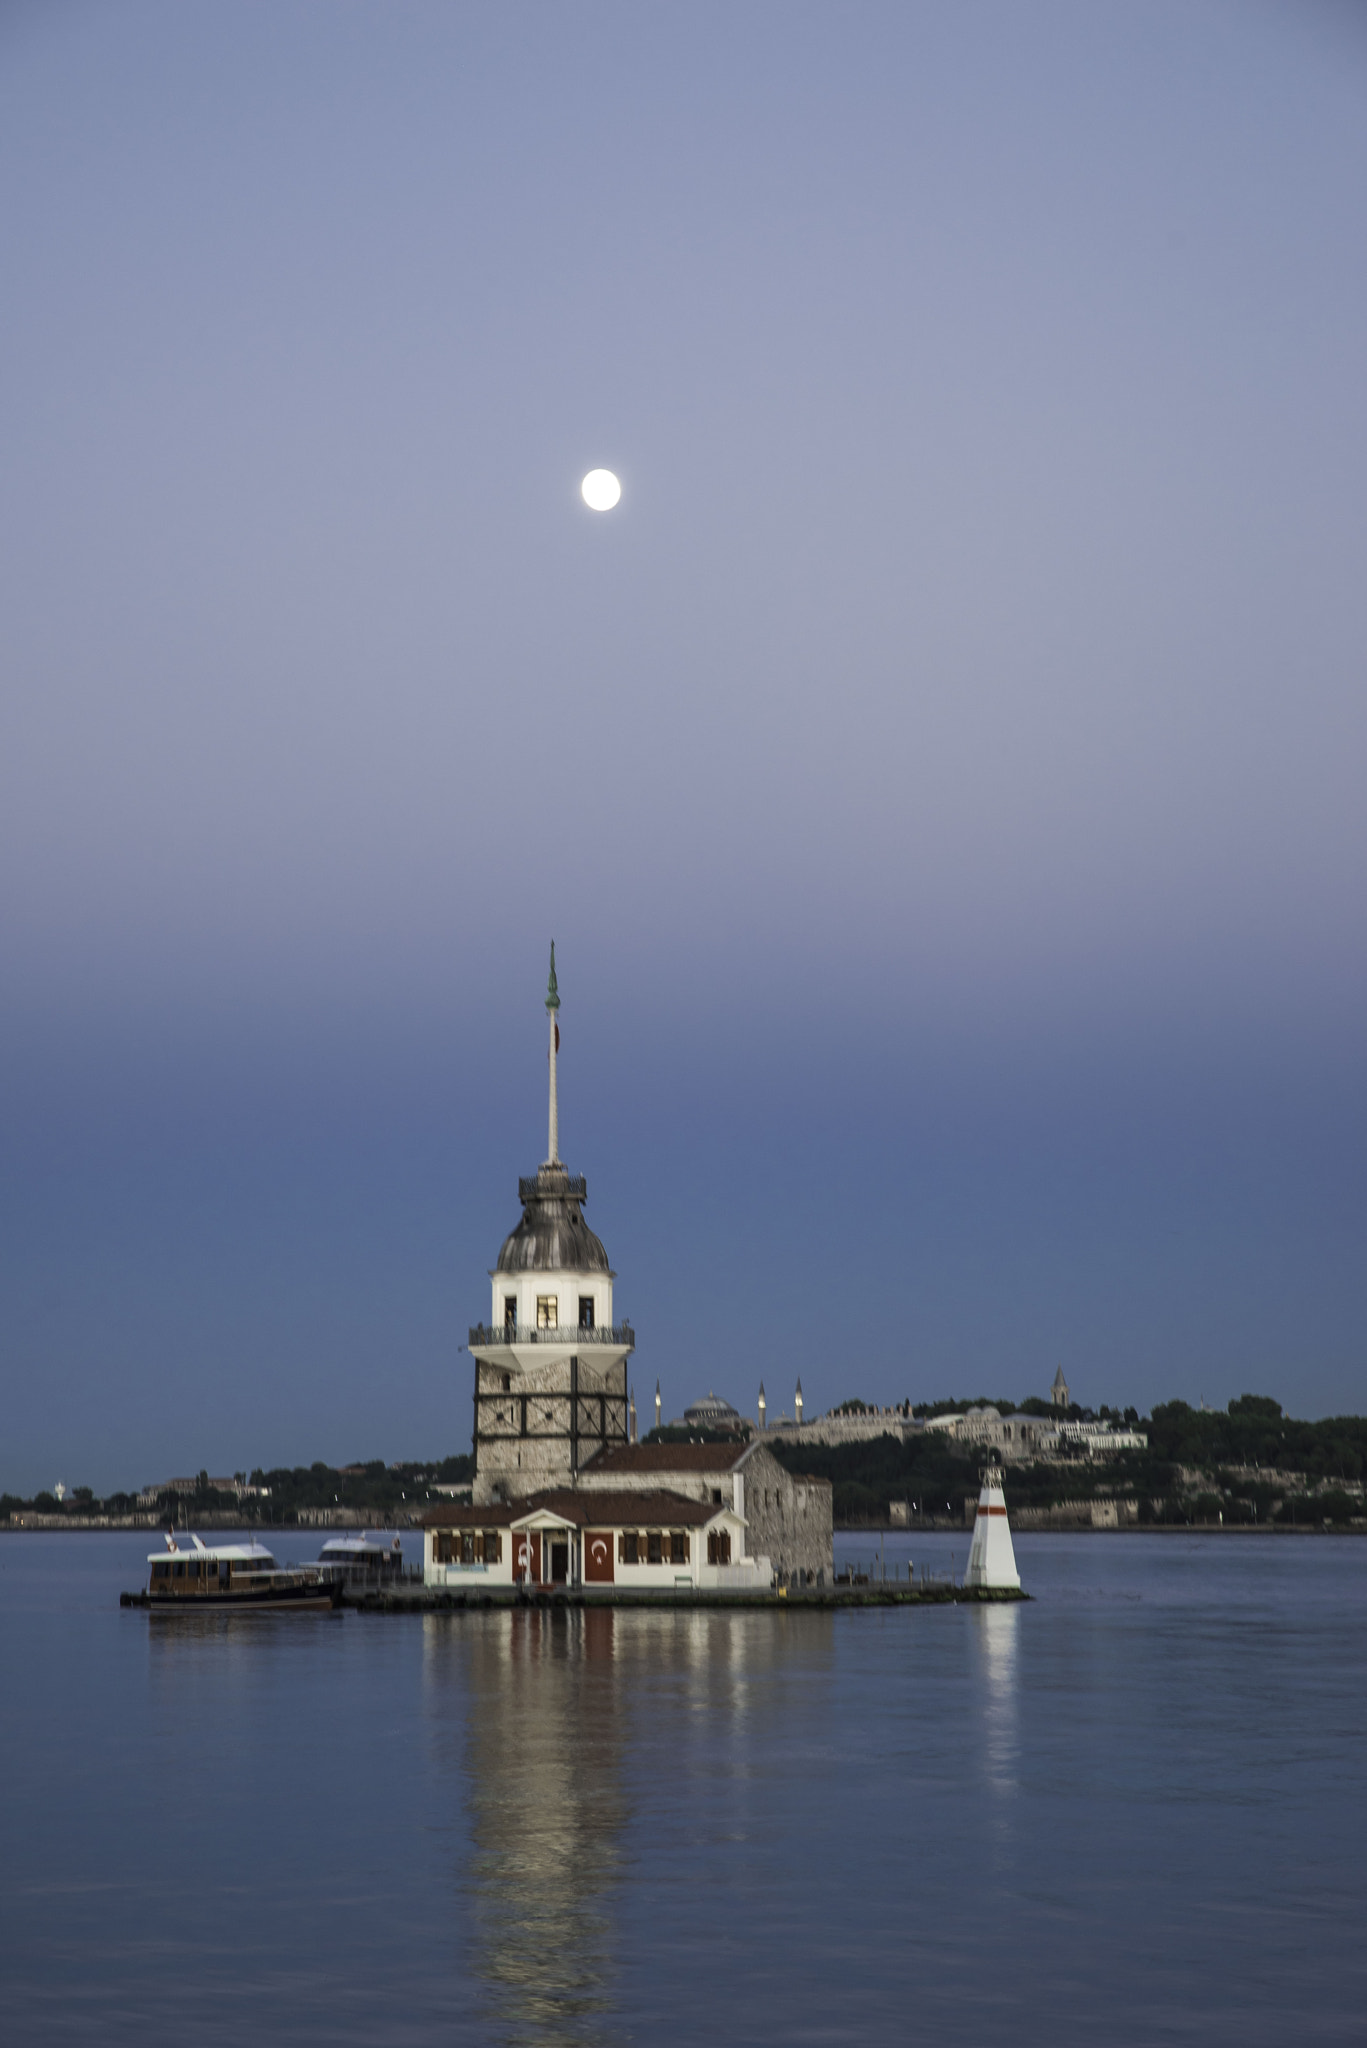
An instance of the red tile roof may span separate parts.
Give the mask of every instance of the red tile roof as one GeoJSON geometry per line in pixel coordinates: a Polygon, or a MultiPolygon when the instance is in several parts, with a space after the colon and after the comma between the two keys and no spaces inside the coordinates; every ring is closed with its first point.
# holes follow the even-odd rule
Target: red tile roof
{"type": "Polygon", "coordinates": [[[419,1518],[418,1526],[425,1528],[507,1528],[520,1508],[520,1504],[500,1503],[478,1506],[452,1503],[433,1508],[419,1518]]]}
{"type": "Polygon", "coordinates": [[[724,1510],[715,1503],[701,1501],[663,1490],[635,1492],[597,1489],[553,1489],[514,1501],[483,1506],[449,1505],[433,1508],[419,1520],[422,1528],[505,1528],[539,1510],[546,1510],[579,1527],[655,1527],[703,1525],[724,1510]]]}
{"type": "Polygon", "coordinates": [[[666,1443],[617,1446],[600,1453],[582,1470],[581,1480],[594,1483],[599,1475],[667,1472],[692,1473],[732,1471],[745,1457],[752,1446],[734,1441],[727,1443],[666,1443]]]}
{"type": "Polygon", "coordinates": [[[702,1526],[724,1511],[721,1506],[664,1491],[641,1492],[597,1490],[573,1491],[568,1489],[546,1492],[518,1505],[517,1520],[541,1510],[551,1512],[581,1528],[702,1526]]]}

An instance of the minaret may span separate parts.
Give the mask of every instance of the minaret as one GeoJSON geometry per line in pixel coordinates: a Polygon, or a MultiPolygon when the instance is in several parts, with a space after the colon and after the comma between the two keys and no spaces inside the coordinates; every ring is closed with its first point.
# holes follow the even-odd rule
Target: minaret
{"type": "Polygon", "coordinates": [[[560,1006],[555,967],[555,947],[552,939],[550,953],[550,969],[546,1002],[549,1024],[549,1080],[548,1165],[558,1165],[558,1122],[557,1057],[559,1041],[557,1013],[560,1006]]]}
{"type": "Polygon", "coordinates": [[[795,1402],[795,1419],[797,1426],[801,1427],[803,1419],[803,1397],[800,1376],[796,1384],[795,1402]]]}
{"type": "Polygon", "coordinates": [[[766,1428],[767,1406],[764,1385],[761,1380],[758,1398],[758,1426],[762,1433],[766,1428]]]}
{"type": "Polygon", "coordinates": [[[658,1377],[654,1400],[655,1414],[655,1430],[659,1430],[661,1426],[661,1414],[662,1406],[660,1385],[658,1377]]]}

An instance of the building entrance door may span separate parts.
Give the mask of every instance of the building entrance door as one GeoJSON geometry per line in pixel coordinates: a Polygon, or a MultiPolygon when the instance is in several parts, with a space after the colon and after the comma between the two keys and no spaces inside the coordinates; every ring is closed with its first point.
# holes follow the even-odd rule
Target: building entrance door
{"type": "Polygon", "coordinates": [[[568,1581],[569,1559],[569,1545],[568,1538],[552,1537],[549,1542],[550,1560],[549,1576],[551,1584],[564,1584],[568,1581]]]}

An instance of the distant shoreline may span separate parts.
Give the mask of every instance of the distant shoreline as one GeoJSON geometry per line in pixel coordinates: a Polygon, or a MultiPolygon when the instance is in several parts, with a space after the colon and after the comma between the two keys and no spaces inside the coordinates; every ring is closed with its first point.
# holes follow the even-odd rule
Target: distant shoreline
{"type": "MultiPolygon", "coordinates": [[[[1129,1524],[1122,1527],[1073,1526],[1013,1527],[1013,1536],[1066,1536],[1207,1535],[1215,1537],[1254,1536],[1258,1537],[1367,1536],[1367,1519],[1353,1524],[1223,1524],[1206,1522],[1129,1524]]],[[[336,1518],[299,1524],[218,1515],[175,1526],[176,1533],[240,1530],[305,1538],[317,1530],[359,1528],[405,1530],[419,1528],[420,1522],[410,1515],[381,1515],[364,1522],[351,1510],[336,1518]]],[[[77,1520],[53,1515],[0,1522],[0,1534],[69,1534],[138,1533],[157,1536],[173,1526],[164,1518],[94,1517],[77,1520]]],[[[913,1537],[921,1534],[971,1536],[971,1525],[942,1517],[911,1526],[880,1523],[835,1524],[835,1535],[873,1537],[913,1537]]]]}
{"type": "MultiPolygon", "coordinates": [[[[1302,1524],[1222,1524],[1211,1522],[1183,1523],[1132,1523],[1121,1526],[1094,1526],[1079,1521],[1076,1525],[1028,1526],[1012,1525],[1012,1536],[1070,1536],[1123,1537],[1141,1535],[1188,1535],[1281,1537],[1333,1535],[1367,1536],[1367,1519],[1351,1524],[1306,1523],[1302,1524]]],[[[887,1535],[913,1536],[919,1533],[971,1535],[971,1525],[945,1518],[912,1526],[880,1524],[835,1524],[835,1534],[875,1536],[887,1535]]]]}

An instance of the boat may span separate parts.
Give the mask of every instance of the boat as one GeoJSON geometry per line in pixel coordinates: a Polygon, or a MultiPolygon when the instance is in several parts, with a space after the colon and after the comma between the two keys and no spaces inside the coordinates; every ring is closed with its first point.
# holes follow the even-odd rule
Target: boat
{"type": "Polygon", "coordinates": [[[388,1546],[370,1534],[334,1537],[323,1543],[317,1566],[328,1577],[346,1585],[376,1585],[403,1576],[401,1541],[396,1535],[388,1546]]]}
{"type": "Polygon", "coordinates": [[[207,1609],[253,1609],[286,1610],[335,1608],[340,1605],[341,1583],[315,1565],[280,1569],[270,1551],[258,1541],[207,1546],[196,1534],[179,1539],[168,1531],[164,1550],[148,1554],[149,1574],[147,1587],[139,1593],[122,1592],[119,1604],[168,1613],[202,1612],[207,1609]]]}

